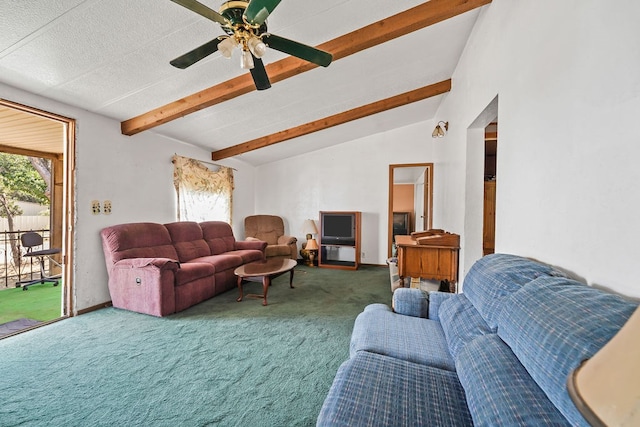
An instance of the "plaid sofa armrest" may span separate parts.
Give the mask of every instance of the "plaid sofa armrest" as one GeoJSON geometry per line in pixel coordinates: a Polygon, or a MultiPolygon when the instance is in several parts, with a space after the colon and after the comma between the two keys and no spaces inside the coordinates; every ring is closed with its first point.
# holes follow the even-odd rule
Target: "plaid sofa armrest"
{"type": "Polygon", "coordinates": [[[429,311],[429,294],[418,289],[408,288],[399,288],[394,291],[392,299],[392,306],[394,311],[399,314],[415,317],[427,318],[429,311]]]}

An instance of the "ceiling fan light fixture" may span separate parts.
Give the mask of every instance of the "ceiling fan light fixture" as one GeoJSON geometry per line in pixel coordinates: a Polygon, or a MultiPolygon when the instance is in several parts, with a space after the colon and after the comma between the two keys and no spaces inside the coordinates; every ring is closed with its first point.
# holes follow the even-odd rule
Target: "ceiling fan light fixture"
{"type": "Polygon", "coordinates": [[[262,59],[268,47],[319,66],[326,67],[332,62],[333,56],[328,52],[291,40],[269,33],[267,27],[267,19],[282,0],[226,0],[220,7],[218,13],[214,10],[197,0],[170,0],[218,24],[226,35],[220,36],[170,61],[171,65],[177,68],[185,69],[208,56],[216,52],[227,58],[232,58],[237,47],[240,51],[240,64],[242,68],[250,70],[253,81],[257,90],[264,90],[272,87],[262,59]]]}
{"type": "Polygon", "coordinates": [[[262,58],[266,52],[266,47],[265,43],[263,43],[261,39],[255,36],[251,36],[247,43],[249,49],[254,56],[258,58],[262,58]]]}
{"type": "Polygon", "coordinates": [[[223,56],[228,59],[232,57],[232,53],[235,48],[238,44],[234,37],[228,37],[221,41],[218,45],[218,49],[223,56]]]}
{"type": "Polygon", "coordinates": [[[241,60],[241,68],[246,69],[252,69],[254,68],[254,64],[253,57],[250,51],[248,50],[244,50],[242,51],[241,60]]]}

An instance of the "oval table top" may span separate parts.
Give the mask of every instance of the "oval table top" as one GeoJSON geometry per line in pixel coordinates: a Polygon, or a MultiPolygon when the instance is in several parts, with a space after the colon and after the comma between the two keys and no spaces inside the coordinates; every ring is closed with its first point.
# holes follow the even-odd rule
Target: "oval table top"
{"type": "Polygon", "coordinates": [[[241,277],[255,277],[260,276],[273,275],[291,270],[297,265],[296,261],[288,258],[284,259],[280,258],[271,258],[264,261],[257,261],[247,264],[242,265],[234,270],[234,274],[241,277]]]}

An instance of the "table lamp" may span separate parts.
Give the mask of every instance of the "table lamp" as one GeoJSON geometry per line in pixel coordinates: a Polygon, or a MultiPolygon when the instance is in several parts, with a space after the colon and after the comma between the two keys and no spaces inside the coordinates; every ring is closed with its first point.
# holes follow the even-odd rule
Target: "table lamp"
{"type": "Polygon", "coordinates": [[[592,426],[640,426],[640,308],[638,308],[615,336],[591,358],[582,362],[568,377],[567,384],[569,395],[580,412],[592,426]]]}
{"type": "Polygon", "coordinates": [[[313,237],[313,235],[318,233],[318,231],[314,221],[310,219],[304,220],[303,230],[306,234],[306,238],[307,240],[304,249],[307,252],[309,259],[308,265],[313,267],[315,258],[317,254],[319,247],[317,241],[313,237]]]}

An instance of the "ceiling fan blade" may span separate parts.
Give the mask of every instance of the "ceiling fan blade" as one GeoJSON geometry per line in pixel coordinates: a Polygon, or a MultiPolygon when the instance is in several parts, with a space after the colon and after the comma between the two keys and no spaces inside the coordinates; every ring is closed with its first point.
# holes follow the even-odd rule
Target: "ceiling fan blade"
{"type": "Polygon", "coordinates": [[[253,55],[254,67],[250,71],[254,81],[257,90],[261,90],[270,89],[271,85],[262,60],[254,56],[253,55]]]}
{"type": "Polygon", "coordinates": [[[271,48],[291,55],[316,64],[321,66],[326,67],[332,62],[332,55],[329,53],[304,44],[271,34],[267,34],[262,37],[264,43],[271,48]]]}
{"type": "Polygon", "coordinates": [[[268,17],[277,6],[281,0],[251,0],[246,9],[244,13],[245,18],[248,23],[254,25],[262,25],[268,17]]]}
{"type": "Polygon", "coordinates": [[[180,5],[194,12],[199,14],[204,17],[209,19],[222,25],[229,25],[230,23],[227,19],[217,12],[201,3],[195,0],[170,0],[175,3],[180,5]]]}
{"type": "Polygon", "coordinates": [[[218,50],[218,44],[224,39],[216,38],[196,48],[191,51],[186,53],[171,61],[170,60],[170,64],[177,68],[184,69],[190,66],[204,58],[210,55],[218,50]]]}

